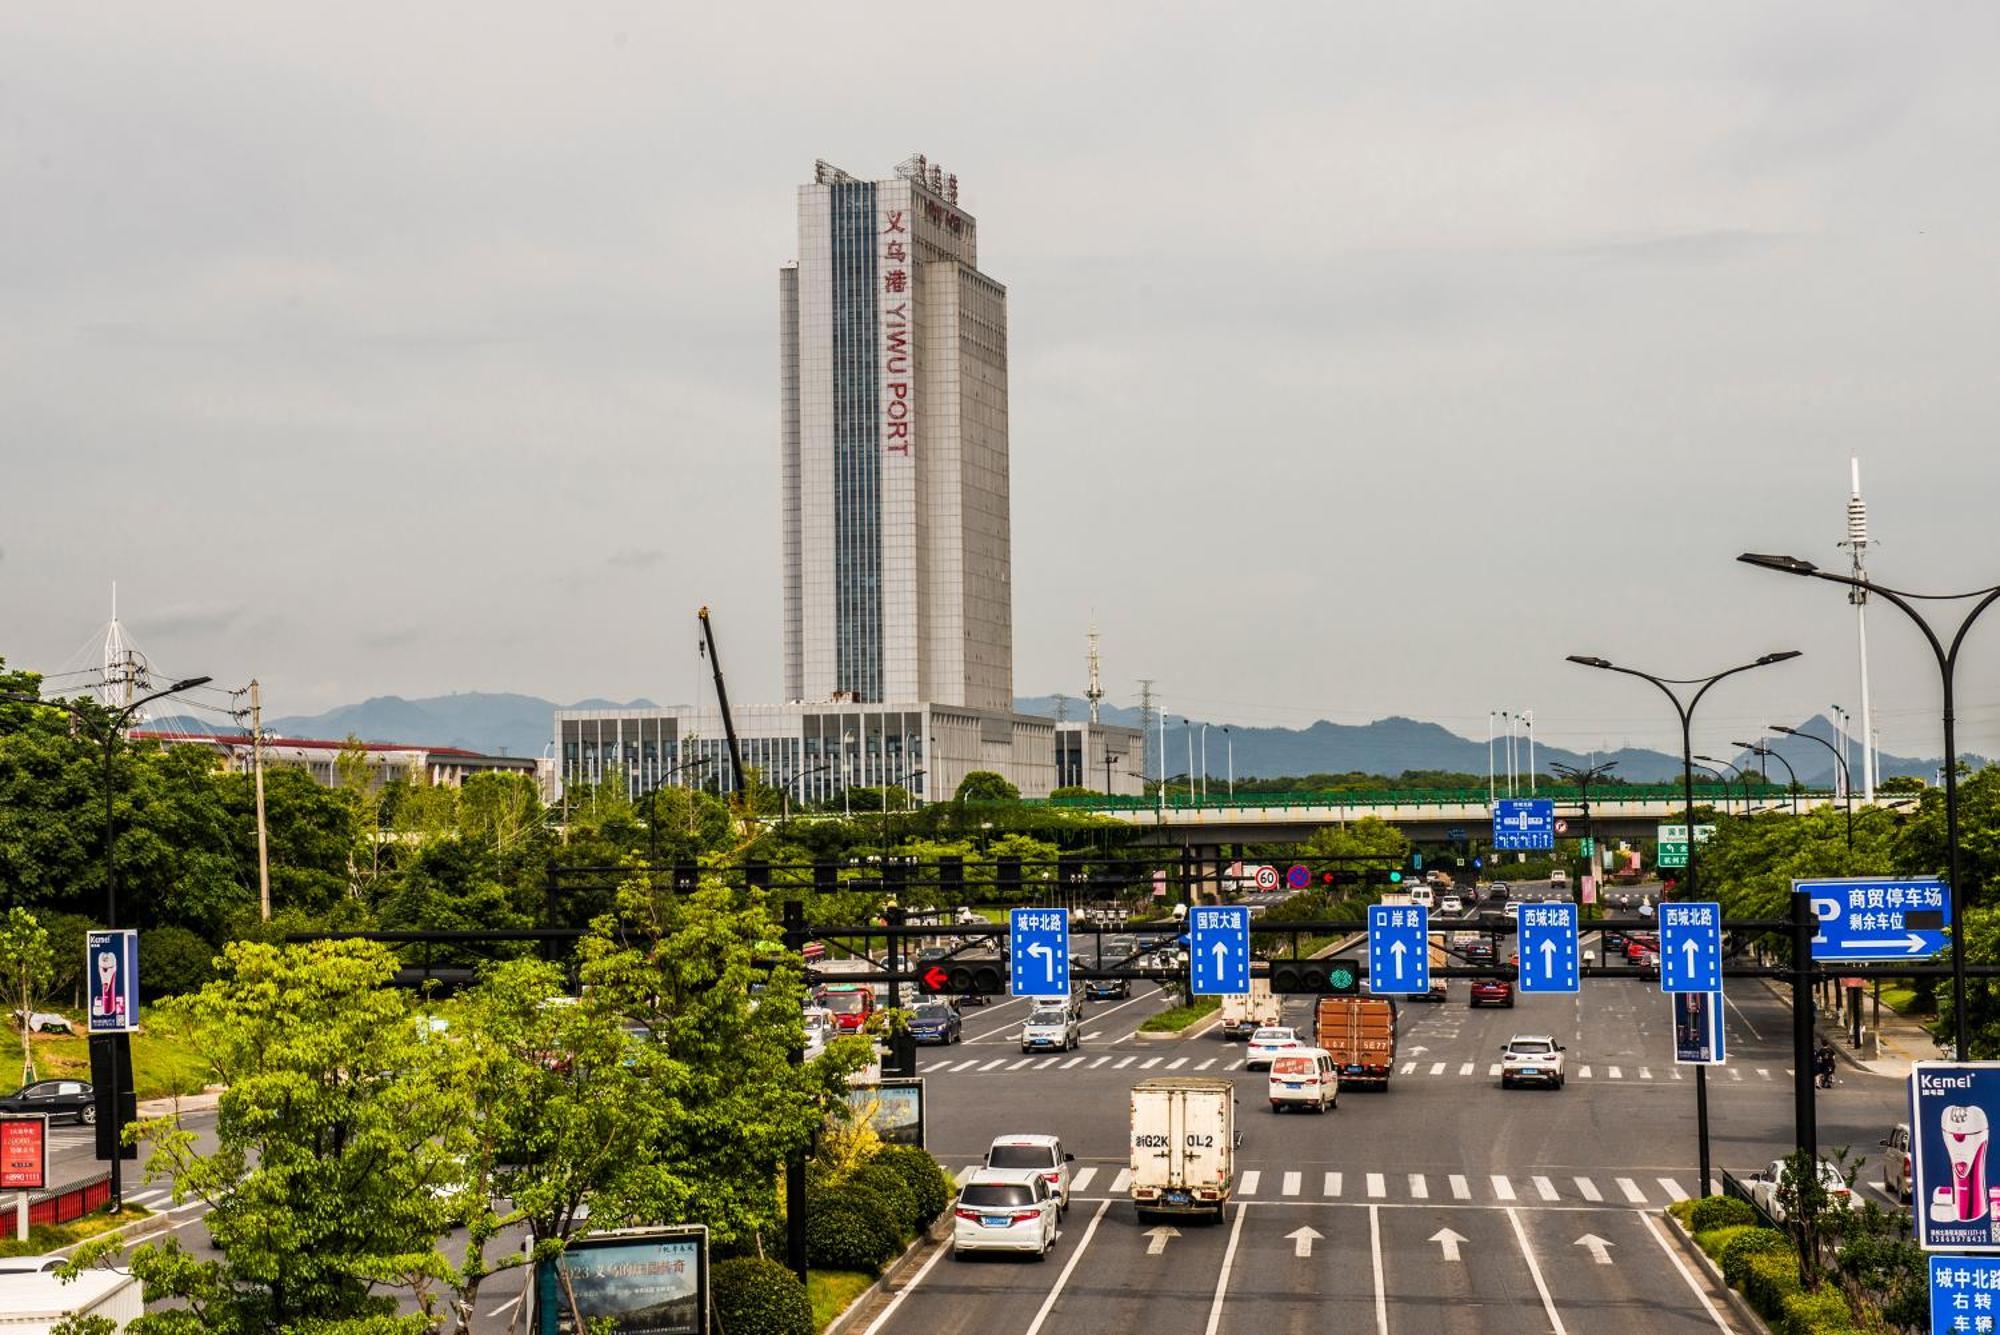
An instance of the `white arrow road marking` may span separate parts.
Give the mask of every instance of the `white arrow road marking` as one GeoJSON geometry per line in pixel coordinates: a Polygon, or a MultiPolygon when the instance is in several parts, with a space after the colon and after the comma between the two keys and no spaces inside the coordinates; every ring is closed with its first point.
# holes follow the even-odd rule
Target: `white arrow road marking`
{"type": "Polygon", "coordinates": [[[1302,1259],[1312,1256],[1314,1242],[1324,1236],[1309,1226],[1303,1226],[1283,1236],[1294,1242],[1294,1251],[1295,1257],[1302,1259]]]}
{"type": "Polygon", "coordinates": [[[1595,1263],[1599,1265],[1613,1265],[1609,1250],[1614,1244],[1594,1234],[1587,1233],[1575,1240],[1573,1245],[1585,1247],[1589,1250],[1595,1263]]]}
{"type": "Polygon", "coordinates": [[[1145,1255],[1156,1256],[1163,1254],[1169,1240],[1181,1236],[1176,1228],[1162,1225],[1148,1231],[1144,1234],[1149,1240],[1145,1255]]]}
{"type": "Polygon", "coordinates": [[[1434,1234],[1427,1240],[1441,1245],[1442,1260],[1449,1262],[1460,1262],[1460,1244],[1468,1239],[1447,1227],[1434,1234]]]}
{"type": "Polygon", "coordinates": [[[1407,1049],[1408,1054],[1412,1056],[1418,1056],[1426,1053],[1430,1050],[1425,1046],[1419,1045],[1407,1049]]]}

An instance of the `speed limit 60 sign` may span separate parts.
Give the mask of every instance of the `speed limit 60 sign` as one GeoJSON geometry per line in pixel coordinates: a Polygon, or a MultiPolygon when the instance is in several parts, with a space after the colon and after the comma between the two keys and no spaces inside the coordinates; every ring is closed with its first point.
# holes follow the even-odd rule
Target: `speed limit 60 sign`
{"type": "Polygon", "coordinates": [[[1276,889],[1278,885],[1278,874],[1276,868],[1270,865],[1260,865],[1255,869],[1254,882],[1257,889],[1261,891],[1267,891],[1276,889]]]}

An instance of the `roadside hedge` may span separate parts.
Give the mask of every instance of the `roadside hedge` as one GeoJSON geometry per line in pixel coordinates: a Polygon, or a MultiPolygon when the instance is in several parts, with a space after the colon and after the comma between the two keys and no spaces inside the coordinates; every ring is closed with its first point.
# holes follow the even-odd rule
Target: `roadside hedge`
{"type": "Polygon", "coordinates": [[[1755,1210],[1748,1202],[1734,1197],[1708,1196],[1695,1202],[1689,1216],[1690,1231],[1697,1233],[1730,1226],[1754,1224],[1758,1222],[1755,1210]]]}
{"type": "Polygon", "coordinates": [[[1775,1252],[1790,1253],[1790,1244],[1782,1233],[1767,1228],[1749,1228],[1739,1234],[1724,1248],[1719,1261],[1726,1282],[1733,1287],[1743,1288],[1747,1278],[1750,1261],[1757,1255],[1775,1252]]]}
{"type": "Polygon", "coordinates": [[[1759,1252],[1750,1256],[1741,1289],[1745,1297],[1759,1314],[1774,1321],[1784,1318],[1787,1300],[1800,1294],[1797,1257],[1788,1247],[1783,1250],[1759,1252]]]}
{"type": "Polygon", "coordinates": [[[807,1259],[814,1268],[855,1270],[874,1275],[897,1253],[902,1243],[888,1214],[890,1207],[878,1193],[849,1183],[809,1194],[806,1207],[807,1259]]]}
{"type": "Polygon", "coordinates": [[[942,1168],[928,1152],[915,1146],[885,1146],[877,1155],[874,1162],[896,1171],[910,1190],[916,1200],[918,1228],[926,1228],[949,1208],[952,1200],[951,1186],[942,1168]]]}
{"type": "Polygon", "coordinates": [[[785,1265],[765,1258],[745,1257],[717,1262],[711,1270],[710,1284],[720,1328],[729,1335],[814,1335],[813,1312],[806,1288],[785,1265]]]}
{"type": "Polygon", "coordinates": [[[900,1244],[915,1235],[919,1209],[915,1195],[900,1173],[893,1166],[880,1162],[879,1158],[854,1172],[849,1179],[851,1186],[873,1192],[884,1201],[900,1244]]]}
{"type": "Polygon", "coordinates": [[[1838,1288],[1830,1284],[1815,1293],[1795,1293],[1784,1297],[1781,1315],[1775,1326],[1780,1335],[1844,1335],[1864,1329],[1855,1324],[1846,1298],[1838,1288]]]}

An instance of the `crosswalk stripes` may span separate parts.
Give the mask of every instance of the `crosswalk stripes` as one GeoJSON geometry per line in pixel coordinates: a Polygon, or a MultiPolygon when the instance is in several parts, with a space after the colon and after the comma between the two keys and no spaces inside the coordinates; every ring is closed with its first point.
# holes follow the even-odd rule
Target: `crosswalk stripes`
{"type": "Polygon", "coordinates": [[[1300,1194],[1302,1186],[1302,1173],[1295,1171],[1288,1171],[1283,1174],[1281,1185],[1281,1196],[1295,1197],[1300,1194]]]}
{"type": "Polygon", "coordinates": [[[1510,1180],[1501,1175],[1492,1175],[1491,1181],[1496,1197],[1504,1202],[1512,1202],[1517,1198],[1510,1180]]]}
{"type": "Polygon", "coordinates": [[[1085,1058],[1078,1056],[1070,1059],[1062,1063],[1062,1069],[1070,1069],[1082,1064],[1085,1058]]]}
{"type": "Polygon", "coordinates": [[[1489,1077],[1497,1078],[1501,1073],[1501,1064],[1496,1062],[1489,1065],[1488,1073],[1489,1077]]]}
{"type": "Polygon", "coordinates": [[[1416,1068],[1416,1061],[1405,1061],[1399,1069],[1399,1074],[1408,1075],[1413,1073],[1416,1068]]]}
{"type": "Polygon", "coordinates": [[[1769,1081],[1771,1078],[1769,1070],[1765,1068],[1758,1068],[1757,1071],[1758,1078],[1769,1081]]]}
{"type": "Polygon", "coordinates": [[[1687,1193],[1678,1183],[1671,1179],[1661,1178],[1656,1180],[1660,1186],[1667,1194],[1671,1201],[1679,1201],[1687,1199],[1687,1193]]]}
{"type": "Polygon", "coordinates": [[[1583,1065],[1578,1068],[1578,1075],[1580,1079],[1592,1079],[1592,1067],[1588,1065],[1583,1065]]]}
{"type": "Polygon", "coordinates": [[[1443,1074],[1446,1068],[1447,1063],[1443,1061],[1437,1061],[1432,1064],[1430,1068],[1430,1074],[1434,1076],[1438,1076],[1443,1074]]]}
{"type": "MultiPolygon", "coordinates": [[[[1608,1189],[1589,1176],[1530,1175],[1521,1181],[1502,1173],[1477,1180],[1452,1173],[1443,1180],[1452,1200],[1477,1206],[1519,1208],[1523,1201],[1550,1207],[1593,1206],[1607,1208],[1650,1206],[1687,1199],[1688,1193],[1677,1179],[1664,1177],[1642,1180],[1631,1177],[1614,1177],[1608,1189]],[[1623,1207],[1607,1201],[1607,1189],[1611,1198],[1622,1198],[1623,1207]]],[[[1274,1177],[1279,1199],[1303,1204],[1315,1199],[1362,1204],[1432,1203],[1445,1194],[1445,1188],[1434,1189],[1427,1174],[1372,1172],[1357,1174],[1356,1195],[1346,1196],[1347,1176],[1338,1170],[1322,1171],[1317,1199],[1310,1193],[1308,1171],[1282,1168],[1246,1169],[1239,1174],[1236,1196],[1259,1197],[1265,1176],[1274,1177]]],[[[1130,1168],[1120,1168],[1100,1190],[1114,1198],[1128,1193],[1133,1179],[1130,1168]]],[[[1072,1192],[1082,1193],[1103,1176],[1095,1165],[1076,1169],[1071,1185],[1072,1192]]],[[[974,1163],[963,1171],[968,1174],[980,1167],[974,1163]]]]}
{"type": "Polygon", "coordinates": [[[1034,1069],[1041,1070],[1049,1069],[1063,1060],[1059,1057],[1051,1057],[1035,1063],[1034,1069]]]}
{"type": "Polygon", "coordinates": [[[1075,1171],[1071,1179],[1070,1186],[1071,1192],[1080,1192],[1086,1190],[1098,1171],[1095,1165],[1088,1165],[1075,1171]]]}
{"type": "Polygon", "coordinates": [[[1136,1056],[1127,1056],[1120,1059],[1112,1069],[1121,1070],[1129,1066],[1136,1060],[1136,1056]]]}
{"type": "Polygon", "coordinates": [[[983,1072],[988,1072],[996,1069],[1005,1064],[1006,1058],[1001,1058],[988,1062],[979,1068],[983,1072]]]}
{"type": "Polygon", "coordinates": [[[1601,1192],[1591,1179],[1584,1177],[1578,1177],[1573,1179],[1581,1196],[1588,1202],[1600,1202],[1602,1198],[1601,1192]]]}
{"type": "Polygon", "coordinates": [[[1248,1170],[1242,1176],[1240,1187],[1241,1194],[1254,1196],[1260,1183],[1262,1174],[1260,1170],[1248,1170]]]}
{"type": "Polygon", "coordinates": [[[1123,1168],[1118,1171],[1111,1184],[1109,1190],[1112,1195],[1121,1195],[1129,1191],[1132,1178],[1132,1171],[1128,1168],[1123,1168]]]}
{"type": "Polygon", "coordinates": [[[1634,1204],[1644,1204],[1646,1199],[1644,1194],[1632,1179],[1620,1177],[1615,1180],[1616,1184],[1624,1193],[1628,1201],[1634,1204]]]}
{"type": "Polygon", "coordinates": [[[1107,1064],[1112,1059],[1108,1056],[1100,1057],[1091,1062],[1088,1069],[1094,1070],[1107,1064]]]}
{"type": "Polygon", "coordinates": [[[1028,1058],[1023,1058],[1004,1068],[1009,1071],[1017,1071],[1031,1064],[1035,1059],[1030,1057],[1028,1058]]]}
{"type": "Polygon", "coordinates": [[[168,1196],[169,1192],[165,1190],[154,1190],[135,1195],[123,1197],[124,1204],[131,1205],[147,1206],[156,1201],[168,1196]]]}
{"type": "Polygon", "coordinates": [[[1206,1071],[1215,1064],[1216,1058],[1208,1058],[1197,1065],[1193,1070],[1200,1071],[1206,1071]]]}
{"type": "Polygon", "coordinates": [[[1384,1173],[1372,1172],[1366,1175],[1366,1186],[1369,1197],[1375,1199],[1381,1199],[1387,1196],[1386,1177],[1384,1173]]]}
{"type": "Polygon", "coordinates": [[[1531,1181],[1541,1199],[1547,1202],[1558,1201],[1560,1197],[1551,1180],[1545,1176],[1534,1176],[1531,1181]]]}
{"type": "Polygon", "coordinates": [[[1163,1058],[1159,1057],[1153,1057],[1147,1059],[1140,1064],[1140,1070],[1149,1070],[1159,1065],[1163,1058]]]}
{"type": "Polygon", "coordinates": [[[1464,1175],[1450,1175],[1448,1180],[1454,1199],[1463,1200],[1469,1200],[1471,1196],[1468,1180],[1464,1175]]]}
{"type": "Polygon", "coordinates": [[[1328,1171],[1323,1174],[1322,1195],[1329,1197],[1337,1197],[1341,1194],[1342,1188],[1343,1174],[1338,1171],[1328,1171]]]}
{"type": "MultiPolygon", "coordinates": [[[[1243,1058],[1225,1061],[1219,1057],[1117,1054],[1041,1056],[957,1059],[955,1053],[924,1069],[925,1074],[986,1074],[1003,1072],[1063,1070],[1146,1070],[1229,1073],[1245,1069],[1243,1058]]],[[[1573,1078],[1598,1084],[1618,1082],[1628,1086],[1663,1079],[1684,1080],[1683,1070],[1677,1066],[1658,1073],[1650,1066],[1597,1065],[1579,1064],[1569,1071],[1573,1078]]],[[[1396,1066],[1397,1074],[1423,1081],[1475,1078],[1481,1068],[1474,1062],[1404,1060],[1396,1066]]],[[[1778,1068],[1740,1068],[1726,1067],[1728,1080],[1742,1084],[1751,1078],[1745,1070],[1753,1070],[1758,1081],[1773,1082],[1778,1078],[1778,1068]]],[[[52,1147],[61,1148],[95,1143],[92,1134],[86,1133],[70,1141],[51,1136],[52,1147]]],[[[1499,1079],[1503,1066],[1496,1061],[1485,1066],[1486,1078],[1499,1079]]],[[[1713,1079],[1724,1079],[1719,1069],[1713,1079]]]]}
{"type": "Polygon", "coordinates": [[[1739,1068],[1731,1067],[1728,1068],[1730,1077],[1734,1081],[1740,1082],[1743,1078],[1742,1072],[1739,1068]]]}
{"type": "Polygon", "coordinates": [[[1642,1080],[1652,1080],[1653,1076],[1649,1068],[1641,1067],[1639,1070],[1639,1078],[1642,1080]]]}
{"type": "Polygon", "coordinates": [[[1474,1072],[1474,1063],[1468,1061],[1461,1064],[1458,1073],[1461,1077],[1471,1076],[1474,1072]]]}
{"type": "Polygon", "coordinates": [[[1622,1072],[1620,1067],[1616,1066],[1609,1066],[1607,1069],[1607,1077],[1614,1080],[1622,1078],[1622,1072]]]}
{"type": "Polygon", "coordinates": [[[1238,1059],[1231,1062],[1223,1068],[1226,1071],[1232,1071],[1241,1068],[1244,1064],[1242,1059],[1238,1059]]]}
{"type": "Polygon", "coordinates": [[[1409,1194],[1414,1199],[1428,1199],[1429,1193],[1427,1180],[1423,1174],[1413,1173],[1409,1175],[1409,1194]]]}
{"type": "Polygon", "coordinates": [[[1183,1057],[1174,1059],[1166,1065],[1165,1069],[1170,1071],[1175,1070],[1187,1064],[1188,1058],[1183,1057]]]}

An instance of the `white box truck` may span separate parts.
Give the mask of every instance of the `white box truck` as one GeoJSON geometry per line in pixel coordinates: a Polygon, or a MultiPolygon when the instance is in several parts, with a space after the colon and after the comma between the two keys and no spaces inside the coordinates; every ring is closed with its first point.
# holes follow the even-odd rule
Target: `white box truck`
{"type": "Polygon", "coordinates": [[[0,1274],[0,1335],[46,1335],[68,1316],[93,1316],[111,1319],[117,1332],[126,1330],[128,1323],[144,1314],[142,1286],[137,1278],[126,1272],[99,1269],[83,1271],[73,1282],[65,1283],[51,1272],[0,1274]]]}
{"type": "Polygon", "coordinates": [[[1234,1187],[1234,1152],[1237,1146],[1234,1085],[1226,1079],[1192,1076],[1151,1078],[1134,1086],[1131,1095],[1131,1188],[1137,1213],[1142,1220],[1156,1214],[1204,1214],[1220,1220],[1234,1187]]]}
{"type": "Polygon", "coordinates": [[[1253,968],[1249,993],[1223,996],[1220,1008],[1220,1030],[1225,1039],[1245,1039],[1259,1027],[1276,1026],[1282,1023],[1282,999],[1272,993],[1268,970],[1260,977],[1253,968]]]}

